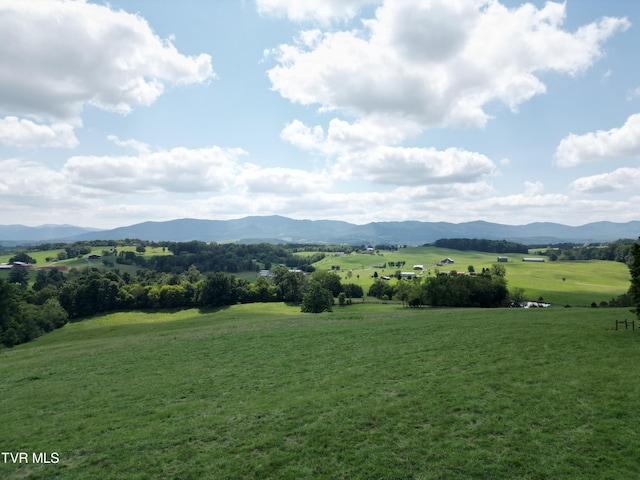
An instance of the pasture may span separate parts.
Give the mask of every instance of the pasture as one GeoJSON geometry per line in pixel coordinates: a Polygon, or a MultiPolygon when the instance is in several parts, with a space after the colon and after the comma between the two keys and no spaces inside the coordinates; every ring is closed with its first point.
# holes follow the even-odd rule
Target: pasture
{"type": "MultiPolygon", "coordinates": [[[[506,278],[509,290],[516,287],[524,288],[527,299],[536,300],[541,296],[546,301],[556,305],[587,306],[594,302],[608,301],[628,291],[630,278],[628,267],[620,262],[594,261],[564,261],[537,263],[522,262],[522,258],[536,255],[514,254],[506,254],[509,258],[509,263],[501,263],[506,269],[506,278]]],[[[467,271],[469,265],[473,266],[476,272],[481,272],[483,268],[489,268],[497,262],[497,254],[469,251],[461,251],[432,247],[412,247],[393,251],[380,251],[378,255],[352,254],[339,258],[330,253],[322,260],[313,265],[318,269],[330,269],[332,265],[340,265],[339,274],[343,282],[352,282],[361,285],[367,291],[373,280],[373,274],[393,276],[396,270],[413,271],[413,265],[424,265],[425,270],[424,275],[434,275],[436,271],[445,272],[452,270],[467,271]],[[373,266],[398,261],[406,261],[403,267],[374,268],[373,266]],[[453,265],[435,266],[446,257],[456,261],[453,265]]]]}
{"type": "Polygon", "coordinates": [[[132,312],[103,315],[68,325],[30,343],[0,351],[0,447],[3,452],[58,453],[58,464],[0,463],[0,478],[57,478],[253,478],[276,479],[336,478],[435,479],[601,479],[636,478],[640,469],[637,426],[640,422],[640,380],[634,369],[640,364],[640,331],[613,331],[615,319],[632,318],[627,309],[577,308],[470,310],[403,309],[396,305],[356,304],[319,315],[301,314],[298,308],[279,304],[240,305],[212,311],[132,312]]]}

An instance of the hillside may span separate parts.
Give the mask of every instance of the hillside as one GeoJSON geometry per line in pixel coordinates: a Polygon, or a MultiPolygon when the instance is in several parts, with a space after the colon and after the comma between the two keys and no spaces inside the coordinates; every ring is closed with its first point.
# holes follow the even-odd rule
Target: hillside
{"type": "Polygon", "coordinates": [[[259,478],[268,479],[363,478],[588,479],[637,477],[638,377],[626,367],[640,363],[639,332],[612,331],[615,321],[628,312],[619,309],[469,310],[403,309],[396,305],[354,305],[319,315],[301,314],[298,308],[277,304],[240,305],[202,313],[195,310],[149,313],[133,312],[104,315],[69,325],[29,344],[1,352],[2,444],[4,452],[29,452],[29,463],[0,463],[2,479],[153,478],[259,478]],[[31,463],[31,452],[57,453],[57,463],[31,463]]]}
{"type": "Polygon", "coordinates": [[[369,245],[384,244],[420,245],[444,238],[482,238],[492,240],[506,240],[529,245],[563,243],[607,242],[623,238],[636,239],[640,234],[640,221],[624,223],[600,222],[576,227],[552,223],[537,222],[525,225],[506,225],[480,221],[462,223],[405,221],[401,222],[375,222],[363,225],[331,220],[299,220],[278,216],[255,216],[229,220],[180,219],[162,222],[147,222],[108,230],[92,231],[77,231],[78,227],[34,227],[0,226],[0,240],[18,240],[35,242],[61,238],[65,235],[65,241],[136,238],[151,241],[182,241],[199,240],[208,242],[273,243],[304,243],[369,245]]]}

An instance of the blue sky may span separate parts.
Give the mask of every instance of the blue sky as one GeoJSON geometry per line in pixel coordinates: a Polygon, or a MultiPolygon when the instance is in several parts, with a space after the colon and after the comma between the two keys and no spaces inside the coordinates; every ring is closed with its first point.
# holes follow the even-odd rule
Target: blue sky
{"type": "Polygon", "coordinates": [[[179,218],[223,219],[276,214],[303,219],[336,219],[359,223],[408,220],[460,222],[478,220],[515,224],[548,221],[576,225],[603,220],[622,222],[639,219],[640,176],[640,3],[630,0],[569,0],[561,2],[502,0],[307,0],[152,1],[4,0],[0,10],[0,224],[71,224],[103,228],[179,218]]]}

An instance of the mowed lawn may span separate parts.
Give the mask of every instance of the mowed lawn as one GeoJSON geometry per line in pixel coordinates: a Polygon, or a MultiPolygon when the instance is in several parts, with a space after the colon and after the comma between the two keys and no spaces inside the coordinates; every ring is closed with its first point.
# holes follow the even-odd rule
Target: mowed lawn
{"type": "Polygon", "coordinates": [[[0,351],[0,449],[5,452],[57,452],[60,463],[43,465],[0,463],[0,478],[48,478],[313,479],[636,479],[640,471],[640,375],[640,331],[613,330],[616,319],[632,318],[627,309],[579,308],[468,310],[403,309],[395,305],[357,304],[319,315],[301,314],[298,308],[277,304],[252,304],[201,313],[196,310],[162,313],[114,313],[72,324],[28,344],[0,351]]]}

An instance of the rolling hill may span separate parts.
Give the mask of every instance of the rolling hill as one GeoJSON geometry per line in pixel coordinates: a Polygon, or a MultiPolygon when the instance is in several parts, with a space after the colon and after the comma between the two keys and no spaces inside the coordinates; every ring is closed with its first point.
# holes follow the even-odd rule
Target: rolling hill
{"type": "Polygon", "coordinates": [[[406,221],[400,222],[376,222],[360,225],[331,220],[300,220],[279,216],[254,216],[229,220],[180,219],[162,222],[147,222],[106,230],[83,229],[66,225],[56,226],[27,227],[18,225],[0,226],[0,241],[17,240],[34,243],[55,240],[69,241],[134,238],[152,241],[182,241],[199,240],[203,241],[255,243],[259,242],[280,243],[367,244],[394,244],[421,245],[442,238],[470,238],[503,239],[533,245],[540,245],[565,242],[575,243],[612,241],[622,238],[636,239],[640,234],[640,220],[626,223],[598,222],[575,227],[547,222],[538,222],[525,225],[508,225],[479,221],[462,223],[406,221]]]}

